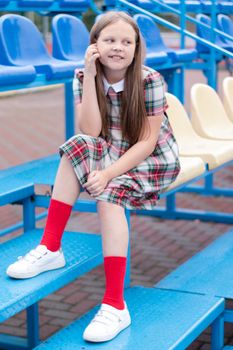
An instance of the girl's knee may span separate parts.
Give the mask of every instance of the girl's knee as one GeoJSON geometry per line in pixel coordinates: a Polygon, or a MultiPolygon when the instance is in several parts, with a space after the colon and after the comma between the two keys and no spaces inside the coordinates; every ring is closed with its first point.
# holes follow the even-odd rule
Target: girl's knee
{"type": "Polygon", "coordinates": [[[105,213],[109,214],[114,212],[115,213],[124,213],[124,208],[122,206],[112,203],[103,201],[99,201],[97,202],[98,212],[101,213],[105,213]]]}

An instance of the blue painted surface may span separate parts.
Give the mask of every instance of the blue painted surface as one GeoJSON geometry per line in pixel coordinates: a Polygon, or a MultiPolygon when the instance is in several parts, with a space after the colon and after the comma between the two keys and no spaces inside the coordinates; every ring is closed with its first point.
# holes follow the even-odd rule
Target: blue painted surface
{"type": "Polygon", "coordinates": [[[217,239],[206,248],[197,254],[168,275],[157,284],[155,286],[159,288],[163,288],[188,292],[198,293],[202,293],[214,296],[220,296],[226,298],[233,299],[233,270],[232,266],[233,256],[233,230],[231,230],[217,239]]]}
{"type": "Polygon", "coordinates": [[[35,80],[36,78],[36,72],[34,67],[32,66],[16,67],[0,65],[0,86],[8,86],[14,84],[26,84],[31,82],[35,80]]]}
{"type": "Polygon", "coordinates": [[[42,7],[46,7],[51,6],[54,0],[18,0],[17,3],[18,6],[27,7],[36,7],[34,8],[42,7]]]}
{"type": "Polygon", "coordinates": [[[110,342],[101,343],[97,344],[85,342],[82,338],[82,334],[85,328],[95,313],[97,309],[96,307],[80,319],[56,334],[35,349],[42,350],[46,349],[51,350],[59,349],[66,350],[88,350],[97,348],[101,350],[103,349],[126,350],[146,349],[161,350],[183,350],[210,324],[223,312],[224,307],[224,303],[223,299],[191,294],[140,287],[136,287],[125,290],[125,298],[131,315],[132,321],[132,325],[122,332],[114,339],[110,342]]]}
{"type": "Polygon", "coordinates": [[[25,338],[8,335],[2,334],[0,334],[0,346],[5,350],[29,350],[27,344],[27,339],[25,338]]]}
{"type": "Polygon", "coordinates": [[[59,163],[60,156],[57,154],[35,160],[12,167],[8,168],[4,170],[1,170],[0,175],[0,197],[4,193],[15,188],[19,186],[25,186],[29,184],[44,184],[53,185],[59,163]]]}
{"type": "Polygon", "coordinates": [[[33,184],[28,183],[24,185],[24,184],[13,185],[12,187],[4,189],[4,186],[1,190],[0,195],[0,206],[12,203],[18,201],[20,201],[33,195],[34,193],[34,188],[33,184]]]}
{"type": "Polygon", "coordinates": [[[0,0],[0,6],[4,7],[9,4],[10,0],[0,0]]]}
{"type": "Polygon", "coordinates": [[[60,6],[63,7],[67,7],[86,8],[84,7],[88,8],[90,6],[90,2],[87,0],[58,0],[60,6]]]}
{"type": "MultiPolygon", "coordinates": [[[[201,5],[200,1],[192,0],[187,0],[183,3],[185,3],[185,8],[187,12],[198,13],[201,9],[201,5]]],[[[181,2],[183,1],[175,0],[171,0],[173,1],[167,0],[162,0],[162,2],[163,2],[169,6],[171,6],[171,7],[179,10],[181,7],[181,2]]]]}
{"type": "MultiPolygon", "coordinates": [[[[231,37],[231,41],[230,38],[222,37],[221,37],[225,44],[232,45],[233,47],[233,21],[229,16],[221,14],[220,13],[217,17],[217,23],[218,29],[226,34],[227,34],[231,37]]],[[[233,3],[232,1],[232,5],[233,7],[233,3]]]]}
{"type": "Polygon", "coordinates": [[[63,238],[62,244],[67,264],[64,268],[43,273],[40,275],[30,279],[20,280],[13,279],[7,276],[5,272],[7,266],[15,261],[17,257],[23,255],[36,246],[40,241],[43,232],[40,228],[27,232],[17,238],[10,240],[5,243],[0,245],[0,250],[1,260],[0,265],[1,287],[0,310],[0,322],[5,320],[33,304],[47,295],[52,293],[68,283],[102,263],[102,257],[101,240],[99,235],[71,232],[65,232],[63,238]]]}

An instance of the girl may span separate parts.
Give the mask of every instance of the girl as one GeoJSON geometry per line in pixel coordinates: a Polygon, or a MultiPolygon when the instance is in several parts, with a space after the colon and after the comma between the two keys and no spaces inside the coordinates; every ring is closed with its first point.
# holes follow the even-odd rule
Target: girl
{"type": "Polygon", "coordinates": [[[50,204],[46,226],[40,245],[13,264],[7,270],[7,274],[14,278],[27,278],[35,276],[44,271],[59,268],[65,265],[64,255],[60,247],[61,238],[72,208],[80,192],[81,186],[97,200],[99,217],[100,217],[106,282],[106,288],[100,309],[84,332],[84,340],[96,342],[111,340],[122,330],[130,325],[131,320],[123,295],[128,243],[128,228],[124,208],[135,209],[151,209],[155,207],[160,192],[174,181],[179,172],[178,148],[165,112],[167,106],[164,93],[163,81],[159,73],[142,65],[142,45],[139,29],[131,17],[123,12],[109,12],[101,17],[93,27],[90,34],[90,45],[86,52],[84,69],[77,71],[74,81],[74,91],[77,107],[79,128],[82,133],[74,136],[60,147],[61,159],[50,204]]]}

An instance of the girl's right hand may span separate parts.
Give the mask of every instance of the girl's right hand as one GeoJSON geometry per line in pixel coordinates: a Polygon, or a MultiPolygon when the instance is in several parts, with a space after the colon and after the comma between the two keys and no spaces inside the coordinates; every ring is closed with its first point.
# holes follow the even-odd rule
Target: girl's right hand
{"type": "Polygon", "coordinates": [[[85,56],[85,74],[88,74],[95,77],[97,72],[96,71],[96,61],[100,56],[100,55],[97,48],[97,44],[92,44],[87,48],[85,56]]]}

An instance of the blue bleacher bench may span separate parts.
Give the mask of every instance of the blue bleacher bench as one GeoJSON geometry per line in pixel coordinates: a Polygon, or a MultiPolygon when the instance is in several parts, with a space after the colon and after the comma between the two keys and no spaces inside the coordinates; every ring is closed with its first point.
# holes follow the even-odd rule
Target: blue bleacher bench
{"type": "MultiPolygon", "coordinates": [[[[220,298],[209,297],[200,295],[140,287],[133,287],[125,290],[125,297],[131,316],[132,324],[115,338],[109,342],[101,343],[93,343],[87,342],[82,339],[82,335],[85,328],[96,313],[98,308],[96,307],[73,323],[57,333],[34,349],[36,350],[90,350],[95,349],[102,350],[106,349],[119,350],[134,350],[138,349],[161,350],[184,350],[210,325],[214,323],[217,325],[224,309],[224,300],[220,298]]],[[[215,328],[212,336],[213,342],[212,350],[220,350],[215,339],[217,329],[215,328]]]]}
{"type": "Polygon", "coordinates": [[[31,349],[39,343],[38,301],[81,276],[102,263],[102,257],[101,240],[100,235],[75,232],[65,232],[63,238],[62,244],[66,260],[66,266],[60,269],[43,273],[31,279],[23,280],[14,280],[6,275],[6,267],[10,264],[14,262],[17,256],[25,255],[29,251],[39,244],[42,234],[42,229],[35,229],[26,232],[20,236],[4,243],[0,244],[0,252],[1,258],[0,269],[1,287],[0,310],[0,322],[4,321],[21,311],[27,309],[28,339],[0,334],[0,347],[8,349],[31,349]]]}
{"type": "MultiPolygon", "coordinates": [[[[201,295],[222,297],[223,298],[233,300],[233,228],[213,242],[203,250],[184,263],[168,275],[155,285],[156,288],[161,288],[165,290],[179,291],[185,293],[191,293],[201,295]]],[[[233,323],[233,311],[227,309],[224,313],[224,318],[225,322],[233,323]]],[[[233,347],[229,346],[223,349],[233,349],[233,347]]]]}

